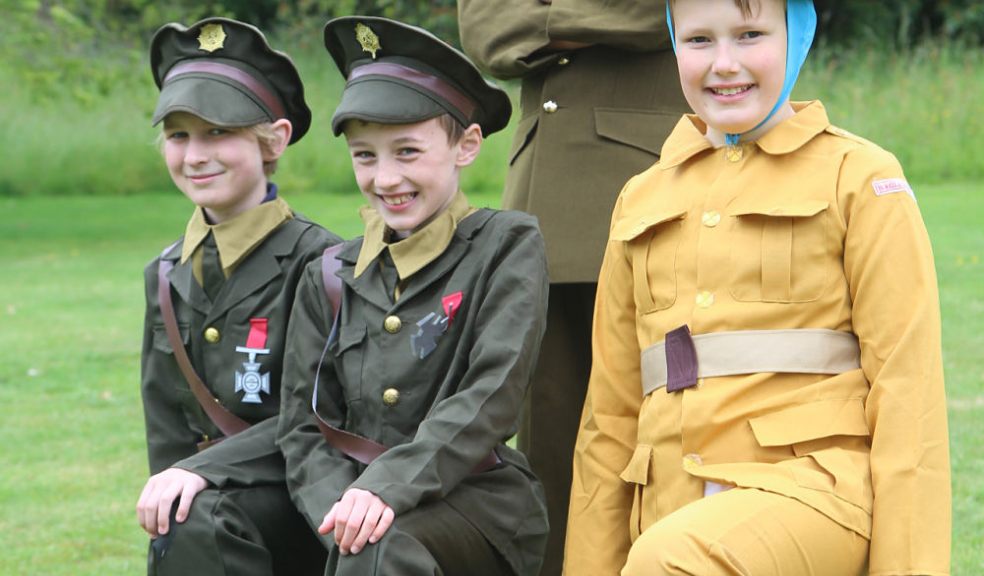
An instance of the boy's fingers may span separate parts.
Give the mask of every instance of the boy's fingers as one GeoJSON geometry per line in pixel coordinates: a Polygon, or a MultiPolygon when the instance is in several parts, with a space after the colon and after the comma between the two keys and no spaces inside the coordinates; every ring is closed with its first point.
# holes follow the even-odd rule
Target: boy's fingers
{"type": "Polygon", "coordinates": [[[356,555],[364,548],[370,537],[374,533],[382,512],[385,506],[379,498],[373,498],[370,502],[363,521],[359,530],[351,546],[351,552],[356,555]]]}
{"type": "Polygon", "coordinates": [[[176,522],[181,523],[186,520],[194,499],[198,492],[194,486],[186,485],[182,491],[179,500],[178,506],[175,517],[176,522]]]}
{"type": "Polygon", "coordinates": [[[162,493],[157,504],[157,530],[158,534],[165,534],[169,531],[170,513],[176,497],[179,495],[177,490],[172,486],[168,486],[162,493]]]}
{"type": "Polygon", "coordinates": [[[346,553],[350,552],[352,546],[361,530],[366,518],[366,513],[368,509],[368,502],[366,498],[361,495],[355,498],[355,502],[349,515],[341,542],[339,543],[341,549],[346,553]]]}
{"type": "Polygon", "coordinates": [[[343,496],[343,498],[336,503],[334,508],[335,516],[334,537],[336,544],[340,546],[343,538],[344,533],[347,527],[352,507],[352,502],[343,496]]]}
{"type": "Polygon", "coordinates": [[[333,505],[328,514],[326,514],[321,524],[318,529],[318,532],[323,535],[327,534],[335,529],[335,511],[337,505],[333,505]]]}
{"type": "Polygon", "coordinates": [[[137,505],[137,509],[138,521],[143,529],[152,537],[158,536],[157,527],[157,506],[159,499],[159,487],[157,483],[149,481],[145,486],[137,505]]]}
{"type": "Polygon", "coordinates": [[[395,516],[393,509],[385,505],[375,529],[369,538],[369,542],[374,544],[380,540],[393,523],[395,516]]]}

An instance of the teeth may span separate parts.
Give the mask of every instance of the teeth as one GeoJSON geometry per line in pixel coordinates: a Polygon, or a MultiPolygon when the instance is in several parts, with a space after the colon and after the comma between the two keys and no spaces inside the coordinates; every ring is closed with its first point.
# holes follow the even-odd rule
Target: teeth
{"type": "Polygon", "coordinates": [[[404,204],[408,202],[414,197],[413,193],[396,196],[381,196],[383,202],[389,205],[394,206],[398,206],[404,204]]]}
{"type": "Polygon", "coordinates": [[[714,89],[714,92],[718,94],[727,96],[734,95],[741,93],[749,89],[749,87],[745,86],[746,87],[726,88],[720,88],[714,89]]]}

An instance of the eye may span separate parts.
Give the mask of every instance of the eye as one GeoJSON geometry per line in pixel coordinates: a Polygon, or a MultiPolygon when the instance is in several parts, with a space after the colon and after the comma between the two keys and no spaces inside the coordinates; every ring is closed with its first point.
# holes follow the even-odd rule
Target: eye
{"type": "Polygon", "coordinates": [[[352,150],[351,153],[353,159],[360,161],[367,161],[372,159],[376,156],[373,153],[365,150],[352,150]]]}
{"type": "Polygon", "coordinates": [[[745,39],[749,40],[758,38],[764,35],[762,31],[753,30],[751,31],[747,31],[743,33],[740,37],[741,39],[745,39]]]}
{"type": "Polygon", "coordinates": [[[230,132],[224,128],[216,127],[211,127],[208,132],[209,135],[214,137],[218,136],[222,136],[230,132]]]}
{"type": "Polygon", "coordinates": [[[180,140],[184,139],[188,137],[188,133],[184,131],[176,130],[171,131],[165,131],[165,138],[168,140],[180,140]]]}
{"type": "Polygon", "coordinates": [[[416,147],[402,147],[397,150],[397,155],[403,157],[412,156],[420,153],[422,151],[416,147]]]}
{"type": "Polygon", "coordinates": [[[698,36],[693,36],[686,39],[685,42],[692,45],[699,45],[711,42],[709,37],[705,36],[696,35],[698,36]]]}

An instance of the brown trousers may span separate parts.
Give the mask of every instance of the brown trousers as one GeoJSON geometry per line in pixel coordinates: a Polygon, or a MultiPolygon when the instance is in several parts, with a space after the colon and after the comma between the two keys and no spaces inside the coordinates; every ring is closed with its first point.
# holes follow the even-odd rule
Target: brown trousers
{"type": "Polygon", "coordinates": [[[542,482],[546,494],[550,532],[541,576],[560,576],[562,568],[572,470],[573,452],[591,368],[591,331],[596,283],[573,283],[569,284],[550,284],[547,325],[517,441],[519,449],[526,454],[534,472],[542,482]]]}

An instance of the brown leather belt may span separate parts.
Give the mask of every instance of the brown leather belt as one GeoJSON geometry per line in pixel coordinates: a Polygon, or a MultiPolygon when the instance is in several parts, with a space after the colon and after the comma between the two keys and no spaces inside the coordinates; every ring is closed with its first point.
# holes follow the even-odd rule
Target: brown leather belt
{"type": "MultiPolygon", "coordinates": [[[[160,309],[168,339],[173,350],[175,359],[193,394],[205,413],[215,426],[227,437],[249,428],[250,424],[230,412],[212,395],[194,369],[179,333],[171,295],[171,286],[167,276],[174,267],[172,262],[165,259],[162,252],[158,268],[158,296],[160,309]]],[[[206,436],[198,446],[199,452],[222,439],[210,439],[206,436]]]]}
{"type": "MultiPolygon", "coordinates": [[[[331,330],[320,360],[315,378],[312,402],[312,411],[316,418],[316,422],[325,440],[333,447],[349,457],[367,466],[387,450],[386,446],[375,441],[331,425],[317,413],[317,398],[321,367],[324,363],[330,342],[336,331],[341,301],[341,280],[336,274],[342,263],[335,257],[344,245],[338,244],[324,250],[322,262],[322,275],[325,293],[333,309],[333,321],[331,330]]],[[[475,473],[485,472],[502,462],[494,449],[471,471],[475,473]]]]}

